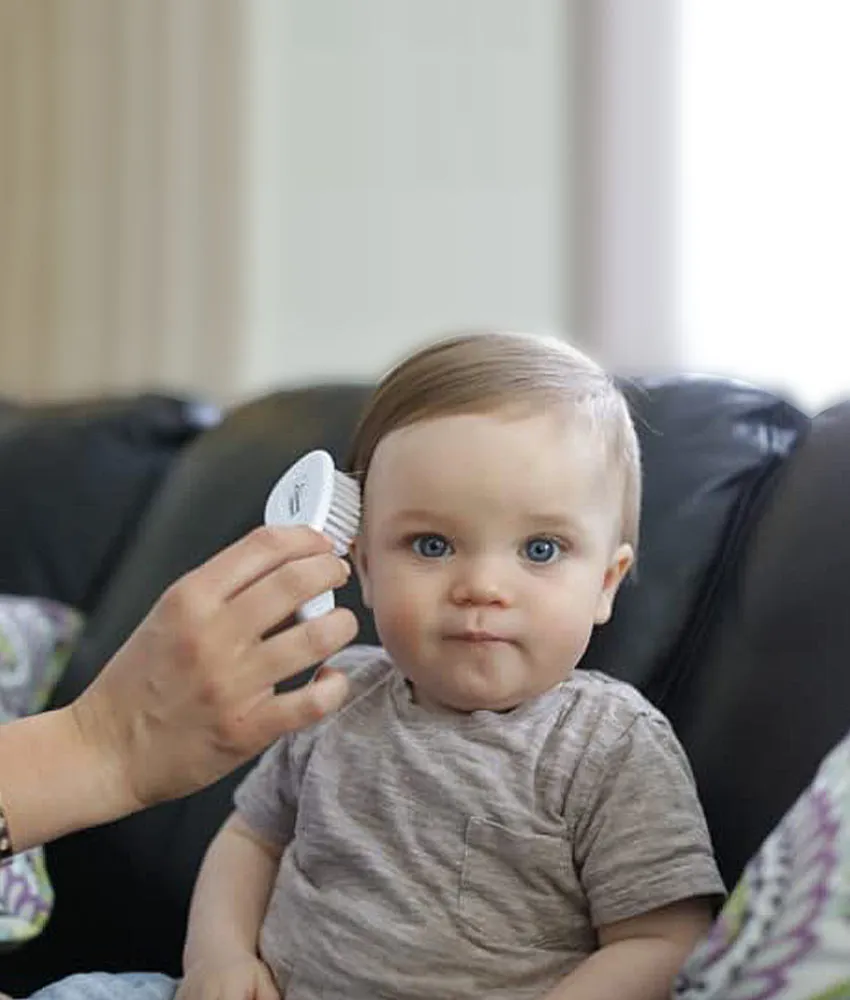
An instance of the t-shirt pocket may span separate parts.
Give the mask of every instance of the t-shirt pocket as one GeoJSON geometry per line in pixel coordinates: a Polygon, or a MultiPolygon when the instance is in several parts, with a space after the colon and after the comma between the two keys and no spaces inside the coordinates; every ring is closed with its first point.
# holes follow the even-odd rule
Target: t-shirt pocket
{"type": "Polygon", "coordinates": [[[557,945],[564,942],[571,916],[575,914],[577,900],[570,900],[573,867],[569,845],[559,836],[516,831],[489,820],[473,817],[467,822],[459,897],[459,912],[462,923],[472,938],[490,945],[499,944],[521,946],[557,945]]]}

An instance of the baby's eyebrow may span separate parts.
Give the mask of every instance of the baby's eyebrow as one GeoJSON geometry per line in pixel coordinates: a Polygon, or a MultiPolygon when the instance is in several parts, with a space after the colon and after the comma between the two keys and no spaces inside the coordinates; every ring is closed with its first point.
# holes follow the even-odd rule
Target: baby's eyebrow
{"type": "Polygon", "coordinates": [[[394,531],[432,531],[451,535],[468,529],[468,521],[462,517],[455,516],[449,511],[430,510],[422,508],[405,508],[392,513],[385,521],[394,531]]]}
{"type": "Polygon", "coordinates": [[[577,525],[574,518],[565,513],[559,512],[529,512],[526,516],[529,523],[538,526],[546,527],[554,529],[575,529],[577,525]]]}
{"type": "MultiPolygon", "coordinates": [[[[582,523],[564,512],[528,510],[520,513],[515,526],[516,530],[531,534],[536,532],[553,533],[576,536],[582,534],[582,523]]],[[[422,508],[404,508],[392,513],[385,523],[397,529],[409,526],[416,528],[425,527],[447,531],[459,530],[461,525],[448,511],[429,510],[422,508]]]]}
{"type": "Polygon", "coordinates": [[[394,512],[389,519],[392,523],[401,522],[411,522],[434,521],[439,516],[436,512],[418,508],[409,508],[394,512]]]}
{"type": "Polygon", "coordinates": [[[566,537],[576,542],[584,538],[588,529],[586,522],[581,518],[574,517],[564,513],[529,513],[526,523],[528,532],[558,535],[566,537]]]}

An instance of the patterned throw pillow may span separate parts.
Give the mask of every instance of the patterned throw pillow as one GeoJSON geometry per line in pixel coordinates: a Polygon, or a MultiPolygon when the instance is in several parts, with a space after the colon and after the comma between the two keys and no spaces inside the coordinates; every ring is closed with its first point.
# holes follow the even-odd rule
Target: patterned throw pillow
{"type": "MultiPolygon", "coordinates": [[[[38,598],[0,596],[0,724],[39,711],[45,706],[66,662],[83,622],[82,616],[74,610],[55,602],[38,598]]],[[[0,950],[33,938],[41,931],[52,909],[53,893],[47,874],[42,850],[37,848],[18,855],[0,868],[0,950]]]]}
{"type": "Polygon", "coordinates": [[[824,761],[815,778],[748,865],[738,885],[708,936],[695,950],[682,971],[674,991],[675,1000],[850,1000],[850,733],[824,761]]]}

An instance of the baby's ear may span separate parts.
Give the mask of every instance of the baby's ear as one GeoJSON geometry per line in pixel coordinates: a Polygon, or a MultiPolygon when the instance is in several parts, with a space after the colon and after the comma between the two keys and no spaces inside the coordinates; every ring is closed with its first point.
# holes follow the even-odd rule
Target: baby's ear
{"type": "Polygon", "coordinates": [[[364,540],[362,534],[358,534],[353,541],[349,550],[349,556],[356,571],[361,591],[361,596],[364,606],[371,610],[372,606],[371,595],[371,590],[368,569],[368,562],[365,550],[364,540]]]}
{"type": "Polygon", "coordinates": [[[634,562],[634,552],[632,546],[627,543],[622,543],[615,551],[606,569],[594,619],[597,625],[606,623],[611,617],[614,601],[620,585],[634,562]]]}

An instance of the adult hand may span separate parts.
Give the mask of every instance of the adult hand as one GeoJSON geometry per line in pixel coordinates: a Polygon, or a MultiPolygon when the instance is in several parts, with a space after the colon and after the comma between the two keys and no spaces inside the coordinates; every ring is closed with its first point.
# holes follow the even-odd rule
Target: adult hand
{"type": "Polygon", "coordinates": [[[186,794],[218,779],[261,751],[283,733],[309,725],[340,706],[347,693],[347,682],[341,673],[322,667],[312,683],[289,693],[275,694],[274,684],[320,662],[350,642],[358,628],[352,612],[338,608],[321,618],[279,629],[302,602],[324,591],[344,584],[350,572],[347,563],[333,555],[330,540],[309,528],[258,528],[171,586],[120,650],[70,708],[83,741],[112,762],[111,779],[128,798],[125,811],[186,794]]]}

